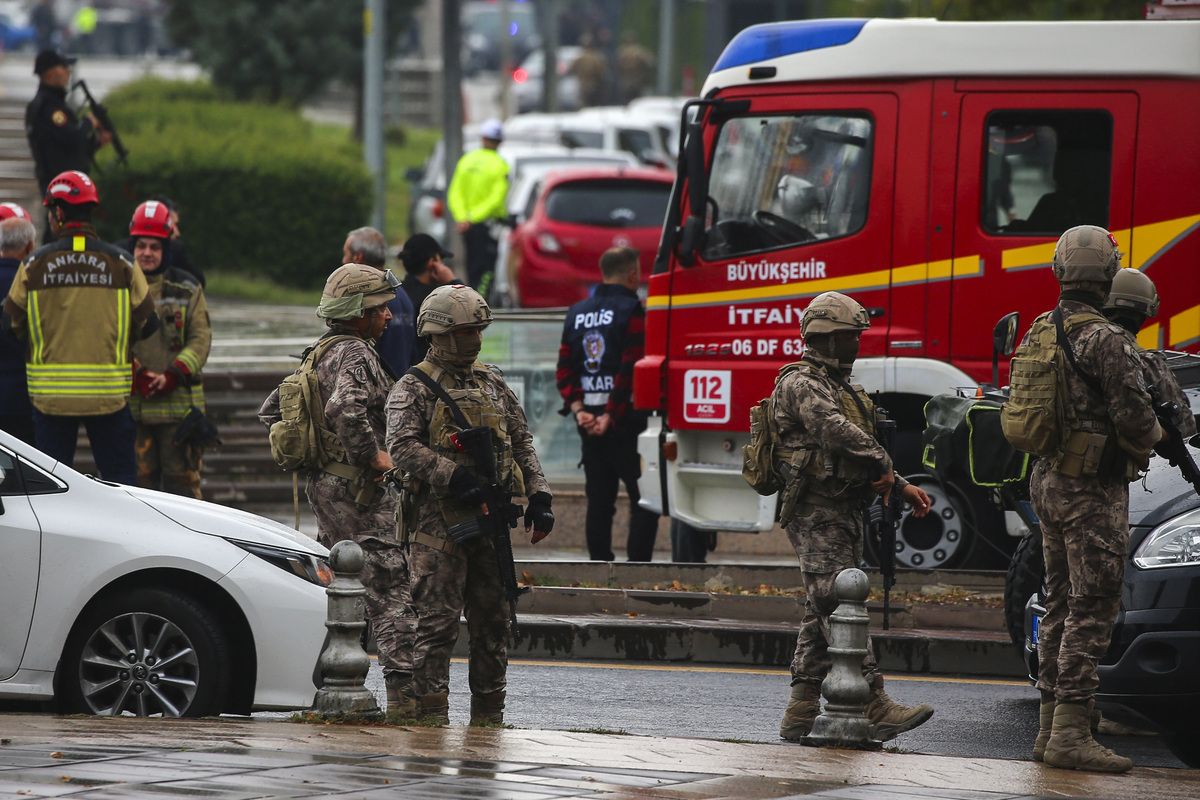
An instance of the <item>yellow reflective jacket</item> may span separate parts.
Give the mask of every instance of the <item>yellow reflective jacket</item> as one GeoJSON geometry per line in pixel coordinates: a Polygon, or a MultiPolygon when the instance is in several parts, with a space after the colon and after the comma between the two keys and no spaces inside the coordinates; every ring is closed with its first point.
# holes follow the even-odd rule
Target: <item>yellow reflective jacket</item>
{"type": "Polygon", "coordinates": [[[130,409],[135,419],[146,424],[157,424],[181,421],[193,406],[203,411],[205,407],[201,372],[209,355],[212,336],[205,296],[201,287],[191,275],[179,269],[168,267],[146,277],[160,325],[153,334],[133,345],[133,355],[139,367],[159,373],[171,370],[179,376],[176,388],[167,395],[145,398],[135,393],[130,398],[130,409]]]}
{"type": "Polygon", "coordinates": [[[60,239],[38,249],[21,264],[4,304],[15,334],[28,340],[27,374],[30,399],[37,410],[48,415],[87,416],[110,414],[126,406],[131,386],[130,345],[154,310],[145,278],[125,251],[100,241],[89,226],[70,229],[60,239]]]}
{"type": "Polygon", "coordinates": [[[507,212],[505,204],[508,188],[508,164],[496,151],[488,148],[480,148],[464,154],[457,164],[447,194],[448,207],[455,221],[475,223],[504,218],[507,212]]]}

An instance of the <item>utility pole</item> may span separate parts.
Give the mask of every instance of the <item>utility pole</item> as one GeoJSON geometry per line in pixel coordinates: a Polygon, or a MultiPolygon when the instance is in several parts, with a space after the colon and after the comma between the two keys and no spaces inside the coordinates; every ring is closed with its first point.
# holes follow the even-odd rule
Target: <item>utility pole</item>
{"type": "Polygon", "coordinates": [[[542,12],[540,21],[543,45],[543,107],[548,112],[558,111],[558,63],[559,29],[558,0],[540,0],[539,8],[542,12]]]}
{"type": "MultiPolygon", "coordinates": [[[[443,105],[442,125],[443,129],[445,186],[449,187],[454,171],[463,149],[462,128],[463,124],[461,52],[461,0],[443,0],[442,13],[443,105]]],[[[456,238],[455,221],[445,203],[445,218],[447,227],[444,245],[450,245],[456,238]]],[[[455,252],[463,252],[459,246],[453,246],[455,252]]]]}
{"type": "Polygon", "coordinates": [[[387,180],[383,130],[383,85],[385,14],[385,0],[365,0],[363,15],[364,39],[363,139],[365,161],[372,176],[373,198],[372,226],[381,231],[385,230],[387,180]]]}
{"type": "Polygon", "coordinates": [[[656,88],[657,94],[664,96],[673,94],[671,76],[673,72],[675,32],[675,22],[677,10],[676,0],[660,0],[659,45],[657,59],[657,81],[656,88]]]}
{"type": "Polygon", "coordinates": [[[511,95],[512,73],[514,68],[511,26],[510,0],[498,0],[500,19],[500,48],[499,52],[500,82],[500,116],[502,120],[507,119],[511,114],[511,95]]]}

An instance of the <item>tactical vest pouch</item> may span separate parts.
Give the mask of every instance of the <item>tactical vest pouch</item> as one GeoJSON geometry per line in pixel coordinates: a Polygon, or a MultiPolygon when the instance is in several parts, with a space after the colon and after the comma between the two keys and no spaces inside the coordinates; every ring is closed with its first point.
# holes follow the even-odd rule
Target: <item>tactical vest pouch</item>
{"type": "Polygon", "coordinates": [[[1056,466],[1058,471],[1070,477],[1093,477],[1100,473],[1105,447],[1108,437],[1102,434],[1076,431],[1068,435],[1063,445],[1063,452],[1056,466]]]}
{"type": "Polygon", "coordinates": [[[315,471],[323,468],[328,462],[344,462],[346,454],[335,434],[322,424],[324,413],[315,368],[317,362],[333,344],[356,337],[340,335],[324,338],[310,349],[300,367],[279,385],[278,392],[281,419],[270,426],[269,437],[272,455],[278,466],[287,471],[304,470],[315,471]]]}
{"type": "Polygon", "coordinates": [[[762,400],[750,410],[750,438],[748,444],[743,447],[743,462],[742,475],[745,481],[760,495],[767,496],[777,493],[784,487],[775,466],[775,454],[778,437],[774,422],[774,401],[772,396],[762,400]]]}

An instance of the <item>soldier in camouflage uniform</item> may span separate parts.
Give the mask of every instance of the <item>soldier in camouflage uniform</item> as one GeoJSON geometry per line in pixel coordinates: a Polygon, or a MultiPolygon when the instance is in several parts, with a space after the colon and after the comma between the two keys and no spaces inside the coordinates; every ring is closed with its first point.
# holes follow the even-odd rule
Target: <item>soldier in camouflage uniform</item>
{"type": "Polygon", "coordinates": [[[135,367],[130,409],[136,424],[135,448],[139,486],[202,499],[200,471],[203,443],[190,438],[181,441],[182,423],[195,408],[198,414],[205,410],[201,371],[208,358],[211,342],[211,330],[204,291],[192,275],[167,264],[172,230],[169,207],[153,200],[138,205],[130,224],[131,246],[136,264],[144,273],[160,324],[155,334],[132,345],[135,367]]]}
{"type": "MultiPolygon", "coordinates": [[[[327,280],[317,313],[325,319],[330,331],[322,339],[341,336],[320,357],[315,365],[323,409],[313,409],[312,414],[323,414],[325,427],[335,433],[346,460],[331,462],[307,476],[306,493],[318,525],[318,540],[328,548],[345,539],[354,539],[364,550],[363,582],[366,588],[366,610],[385,677],[388,712],[411,717],[416,707],[412,697],[412,624],[406,554],[395,533],[396,495],[380,486],[384,476],[394,465],[384,446],[385,422],[384,405],[395,380],[374,348],[391,317],[386,304],[394,297],[398,281],[389,273],[367,265],[347,264],[334,271],[327,280]]],[[[278,389],[269,396],[259,411],[259,418],[268,426],[281,419],[278,389]]]]}
{"type": "MultiPolygon", "coordinates": [[[[1034,746],[1034,757],[1052,766],[1109,772],[1125,772],[1133,763],[1097,743],[1091,734],[1089,706],[1099,682],[1096,664],[1109,647],[1112,626],[1118,610],[1128,542],[1128,482],[1147,466],[1150,453],[1163,434],[1152,409],[1136,346],[1125,332],[1099,315],[1122,259],[1115,238],[1103,228],[1085,225],[1065,231],[1056,245],[1052,267],[1062,290],[1057,308],[1076,366],[1063,357],[1060,396],[1066,399],[1063,446],[1057,455],[1039,460],[1032,471],[1030,488],[1033,505],[1041,523],[1045,564],[1046,612],[1039,629],[1039,689],[1042,693],[1039,734],[1034,746]]],[[[1031,328],[1046,326],[1049,315],[1042,315],[1031,328]]]]}
{"type": "MultiPolygon", "coordinates": [[[[865,508],[875,495],[899,490],[918,516],[925,516],[931,504],[925,492],[895,474],[890,457],[875,438],[877,409],[861,387],[847,382],[857,355],[861,331],[870,326],[866,310],[854,300],[834,291],[815,297],[804,313],[801,324],[807,351],[801,361],[782,368],[773,393],[774,423],[780,434],[775,456],[787,480],[781,500],[781,521],[798,556],[806,594],[805,611],[791,668],[791,697],[779,732],[782,738],[795,741],[808,734],[819,711],[820,685],[832,666],[829,654],[829,618],[838,605],[833,585],[838,573],[861,563],[865,508]]],[[[883,690],[883,680],[869,644],[862,671],[874,693],[866,711],[878,738],[886,741],[925,722],[934,711],[926,705],[910,708],[893,702],[883,690]]]]}
{"type": "MultiPolygon", "coordinates": [[[[1130,342],[1137,346],[1137,335],[1148,319],[1155,317],[1160,304],[1155,285],[1147,275],[1135,269],[1126,268],[1118,271],[1104,308],[1104,316],[1122,328],[1130,342]]],[[[1137,347],[1143,368],[1145,383],[1160,402],[1174,403],[1178,410],[1172,420],[1185,440],[1197,433],[1195,419],[1188,400],[1161,352],[1137,347]]]]}
{"type": "Polygon", "coordinates": [[[537,543],[552,530],[551,493],[535,452],[523,409],[497,369],[478,362],[483,330],[493,319],[488,305],[474,289],[459,285],[436,288],[423,303],[417,321],[418,336],[430,338],[427,359],[397,381],[387,401],[387,448],[398,468],[406,474],[411,488],[401,509],[402,528],[408,543],[412,601],[417,617],[413,660],[415,692],[421,715],[447,723],[450,656],[459,632],[459,616],[465,612],[470,639],[469,676],[472,724],[501,723],[505,700],[509,611],[501,583],[493,541],[488,535],[458,542],[449,537],[448,520],[504,511],[481,506],[482,490],[476,465],[449,440],[457,430],[446,403],[414,373],[418,369],[444,389],[472,426],[492,427],[496,439],[499,482],[514,496],[528,493],[524,528],[533,531],[530,543],[537,543]]]}

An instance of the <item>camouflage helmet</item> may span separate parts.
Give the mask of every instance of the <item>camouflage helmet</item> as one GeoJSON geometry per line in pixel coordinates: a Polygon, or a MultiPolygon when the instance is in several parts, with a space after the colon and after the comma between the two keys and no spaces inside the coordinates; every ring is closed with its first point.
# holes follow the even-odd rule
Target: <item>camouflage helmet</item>
{"type": "Polygon", "coordinates": [[[1126,268],[1118,270],[1113,280],[1109,295],[1105,304],[1105,310],[1130,309],[1149,318],[1157,314],[1159,307],[1159,299],[1153,280],[1137,269],[1126,268]]]}
{"type": "Polygon", "coordinates": [[[801,325],[802,336],[806,338],[814,334],[830,333],[841,330],[863,331],[870,326],[868,314],[863,306],[851,298],[838,292],[829,291],[821,294],[814,298],[802,314],[801,325]]]}
{"type": "Polygon", "coordinates": [[[1061,285],[1084,283],[1106,283],[1112,280],[1120,267],[1122,255],[1118,248],[1116,239],[1110,232],[1101,227],[1090,225],[1082,225],[1071,228],[1062,234],[1055,246],[1052,265],[1054,275],[1061,285]]]}
{"type": "Polygon", "coordinates": [[[331,320],[362,318],[365,310],[386,304],[395,298],[399,282],[391,272],[362,264],[344,264],[332,272],[326,282],[317,311],[317,316],[331,320]]]}
{"type": "Polygon", "coordinates": [[[454,284],[439,287],[433,290],[422,303],[417,319],[417,336],[427,336],[448,333],[458,329],[470,327],[486,328],[493,321],[492,312],[485,299],[476,291],[468,286],[454,284]]]}

